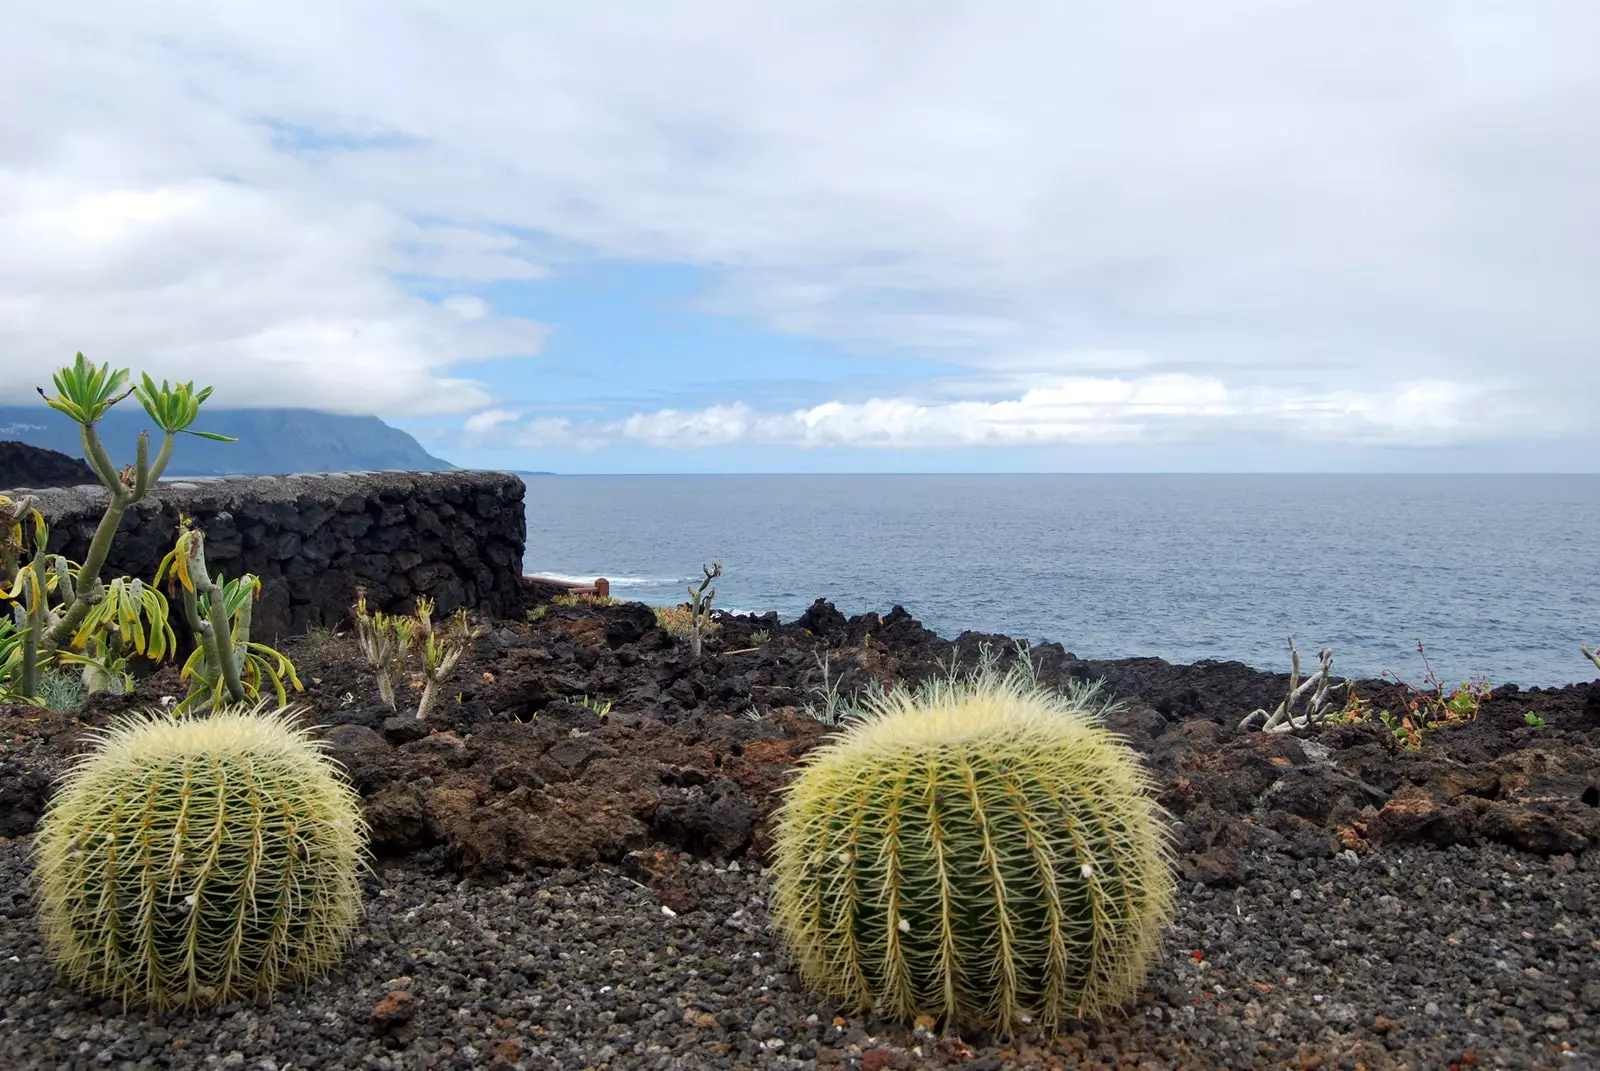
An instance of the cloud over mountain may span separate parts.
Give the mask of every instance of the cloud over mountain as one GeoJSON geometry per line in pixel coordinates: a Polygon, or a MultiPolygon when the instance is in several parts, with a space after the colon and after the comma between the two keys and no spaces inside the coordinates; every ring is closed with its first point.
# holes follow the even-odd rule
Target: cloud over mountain
{"type": "Polygon", "coordinates": [[[1499,436],[1575,434],[1600,400],[1585,367],[1600,340],[1600,307],[1589,292],[1600,273],[1600,69],[1591,61],[1600,8],[1543,0],[1499,6],[1226,0],[1204,6],[1140,0],[1111,6],[999,3],[750,5],[696,1],[598,16],[573,6],[84,4],[13,11],[0,38],[0,93],[26,103],[0,119],[0,394],[16,399],[73,350],[220,384],[239,398],[399,414],[477,414],[464,430],[536,443],[956,445],[1145,441],[1232,433],[1422,444],[1499,436]],[[494,289],[598,258],[692,265],[708,280],[700,308],[908,364],[902,383],[864,395],[824,387],[800,408],[736,398],[585,416],[523,411],[482,380],[480,361],[538,353],[545,328],[504,308],[494,289]],[[908,369],[930,359],[946,370],[936,383],[908,369]]]}

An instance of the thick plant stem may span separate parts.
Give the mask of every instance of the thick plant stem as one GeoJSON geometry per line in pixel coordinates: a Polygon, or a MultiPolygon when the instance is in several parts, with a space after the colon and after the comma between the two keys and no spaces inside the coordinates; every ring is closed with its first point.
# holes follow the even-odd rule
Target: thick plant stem
{"type": "Polygon", "coordinates": [[[419,700],[417,715],[417,720],[424,720],[432,710],[436,694],[436,681],[431,676],[427,678],[419,700]]]}
{"type": "Polygon", "coordinates": [[[189,569],[196,588],[207,595],[209,606],[209,619],[206,623],[205,638],[209,658],[213,659],[213,668],[219,673],[233,702],[242,703],[246,698],[240,675],[240,667],[236,658],[230,619],[223,592],[220,586],[209,577],[205,561],[203,536],[197,531],[189,569]]]}
{"type": "MultiPolygon", "coordinates": [[[[186,586],[180,587],[185,618],[198,643],[207,653],[207,659],[213,657],[214,647],[209,643],[210,623],[202,618],[199,612],[197,596],[194,591],[186,586]]],[[[191,699],[195,694],[203,690],[202,682],[197,678],[191,681],[188,695],[191,699]]]]}
{"type": "Polygon", "coordinates": [[[81,425],[80,435],[85,457],[93,468],[101,481],[114,496],[120,484],[117,471],[95,429],[93,423],[81,425]]]}
{"type": "Polygon", "coordinates": [[[22,643],[21,696],[31,699],[37,697],[40,659],[40,640],[44,625],[47,606],[47,590],[42,572],[42,557],[38,557],[27,567],[32,573],[32,581],[27,590],[27,629],[22,643]]]}
{"type": "Polygon", "coordinates": [[[77,576],[77,598],[63,607],[61,619],[40,642],[41,653],[48,658],[75,633],[102,592],[100,576],[117,532],[129,506],[141,500],[164,471],[170,457],[174,433],[164,434],[162,446],[154,463],[148,461],[148,434],[140,433],[134,487],[124,486],[93,424],[82,426],[81,435],[85,455],[108,491],[109,501],[77,576]]]}
{"type": "Polygon", "coordinates": [[[36,633],[30,629],[23,639],[22,646],[22,665],[20,677],[20,690],[18,694],[27,699],[36,699],[38,694],[38,641],[36,633]]]}
{"type": "Polygon", "coordinates": [[[390,711],[395,711],[397,707],[397,701],[392,681],[389,676],[381,672],[377,676],[377,682],[380,700],[390,711]]]}
{"type": "Polygon", "coordinates": [[[199,614],[197,598],[193,590],[183,586],[181,590],[186,620],[192,630],[198,635],[205,626],[199,614]]]}
{"type": "MultiPolygon", "coordinates": [[[[224,595],[220,586],[210,578],[205,560],[203,531],[193,530],[180,537],[177,553],[184,555],[190,583],[181,587],[185,616],[205,654],[205,659],[213,674],[213,684],[219,675],[233,702],[242,703],[246,697],[240,673],[240,659],[236,657],[233,633],[224,595]],[[208,613],[202,617],[197,594],[204,594],[208,602],[208,613]]],[[[248,616],[245,616],[242,635],[248,638],[248,616]]],[[[191,697],[200,687],[198,680],[191,687],[191,697]]]]}
{"type": "Polygon", "coordinates": [[[114,497],[98,527],[90,549],[90,556],[78,573],[77,598],[64,607],[59,621],[42,640],[41,646],[47,657],[71,638],[103,591],[99,576],[112,541],[127,508],[114,497]],[[95,570],[90,570],[91,561],[95,570]]]}
{"type": "Polygon", "coordinates": [[[242,651],[249,646],[254,600],[250,599],[245,602],[241,608],[233,631],[236,661],[243,662],[242,651]]]}

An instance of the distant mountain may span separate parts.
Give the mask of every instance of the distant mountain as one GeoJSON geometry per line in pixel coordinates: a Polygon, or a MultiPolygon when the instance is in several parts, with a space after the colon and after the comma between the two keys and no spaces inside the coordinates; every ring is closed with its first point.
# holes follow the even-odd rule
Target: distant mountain
{"type": "MultiPolygon", "coordinates": [[[[306,409],[204,409],[194,428],[238,437],[237,443],[221,443],[180,434],[165,475],[171,476],[286,473],[392,469],[415,470],[445,470],[454,466],[427,453],[412,436],[372,416],[353,416],[306,409]]],[[[13,440],[82,457],[79,428],[69,418],[42,404],[33,407],[0,406],[0,440],[13,440]]],[[[153,428],[148,416],[132,397],[115,407],[97,427],[112,459],[118,466],[133,460],[138,432],[153,428]]]]}
{"type": "Polygon", "coordinates": [[[97,478],[93,471],[82,459],[17,441],[0,440],[0,488],[32,488],[65,487],[97,483],[97,478]]]}

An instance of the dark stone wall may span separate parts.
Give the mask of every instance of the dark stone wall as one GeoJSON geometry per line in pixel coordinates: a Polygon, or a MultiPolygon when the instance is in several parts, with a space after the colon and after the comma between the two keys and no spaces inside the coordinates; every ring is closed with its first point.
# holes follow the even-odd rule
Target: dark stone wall
{"type": "MultiPolygon", "coordinates": [[[[253,637],[265,643],[319,625],[333,626],[348,618],[358,585],[367,588],[369,606],[391,612],[411,612],[417,594],[435,598],[440,614],[464,606],[502,616],[518,614],[525,599],[521,584],[526,528],[523,480],[506,473],[456,470],[441,472],[387,472],[206,478],[164,481],[126,514],[102,576],[130,575],[150,580],[174,541],[180,512],[206,531],[207,563],[213,575],[256,574],[263,586],[253,614],[253,637]]],[[[106,491],[98,486],[6,492],[13,497],[28,493],[51,525],[50,549],[81,561],[104,510],[106,491]]]]}

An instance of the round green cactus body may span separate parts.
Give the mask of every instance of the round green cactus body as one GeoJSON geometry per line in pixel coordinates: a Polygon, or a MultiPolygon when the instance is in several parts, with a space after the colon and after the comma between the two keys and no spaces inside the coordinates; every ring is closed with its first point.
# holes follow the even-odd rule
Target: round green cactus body
{"type": "Polygon", "coordinates": [[[222,710],[204,719],[174,719],[159,711],[131,718],[103,734],[99,747],[80,760],[53,799],[34,842],[41,925],[48,949],[72,982],[92,992],[157,1008],[216,1003],[272,992],[280,983],[304,980],[326,970],[342,953],[361,908],[359,873],[364,857],[365,829],[357,796],[295,720],[293,710],[222,710]]]}
{"type": "Polygon", "coordinates": [[[1068,1018],[1090,1018],[1135,996],[1170,915],[1173,885],[1165,820],[1136,754],[1102,726],[1091,707],[1014,678],[986,674],[963,683],[943,683],[914,694],[894,692],[871,703],[865,719],[809,755],[780,810],[775,834],[775,918],[808,984],[859,1009],[903,1020],[926,1014],[951,1025],[979,1025],[1004,1032],[1031,1023],[1051,1028],[1068,1018]]]}

